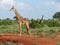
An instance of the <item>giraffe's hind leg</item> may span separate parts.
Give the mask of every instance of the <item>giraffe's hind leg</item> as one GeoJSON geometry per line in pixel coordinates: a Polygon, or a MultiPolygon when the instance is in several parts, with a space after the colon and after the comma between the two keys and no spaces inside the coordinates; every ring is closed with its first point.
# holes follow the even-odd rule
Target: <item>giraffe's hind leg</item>
{"type": "Polygon", "coordinates": [[[29,24],[26,24],[27,33],[30,37],[31,36],[29,24]]]}

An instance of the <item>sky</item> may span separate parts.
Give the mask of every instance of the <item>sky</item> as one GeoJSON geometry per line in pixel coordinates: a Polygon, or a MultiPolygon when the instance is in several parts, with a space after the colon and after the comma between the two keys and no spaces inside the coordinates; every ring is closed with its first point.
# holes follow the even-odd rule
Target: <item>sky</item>
{"type": "Polygon", "coordinates": [[[13,19],[13,18],[15,15],[16,14],[12,11],[9,11],[9,10],[13,5],[22,17],[32,19],[32,18],[35,19],[41,19],[41,18],[44,14],[44,19],[52,19],[53,15],[57,12],[60,12],[60,0],[0,0],[0,19],[4,19],[8,18],[13,19]]]}

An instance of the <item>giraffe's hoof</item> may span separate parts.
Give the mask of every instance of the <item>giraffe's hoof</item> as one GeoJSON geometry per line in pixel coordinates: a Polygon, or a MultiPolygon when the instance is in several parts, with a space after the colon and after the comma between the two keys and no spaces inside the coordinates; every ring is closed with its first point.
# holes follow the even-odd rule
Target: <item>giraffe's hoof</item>
{"type": "Polygon", "coordinates": [[[18,37],[19,35],[19,37],[23,35],[19,34],[18,37]]]}

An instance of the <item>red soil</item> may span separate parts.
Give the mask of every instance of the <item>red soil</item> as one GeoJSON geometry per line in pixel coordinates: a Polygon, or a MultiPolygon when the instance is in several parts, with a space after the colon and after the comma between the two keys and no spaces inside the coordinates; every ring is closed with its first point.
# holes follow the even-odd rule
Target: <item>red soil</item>
{"type": "Polygon", "coordinates": [[[27,35],[19,36],[19,34],[3,34],[5,35],[1,35],[0,38],[0,43],[5,43],[7,41],[13,42],[19,44],[17,43],[21,43],[25,45],[34,45],[35,43],[39,45],[55,45],[60,42],[60,35],[54,38],[55,39],[49,38],[42,38],[37,36],[33,36],[29,37],[27,35]]]}

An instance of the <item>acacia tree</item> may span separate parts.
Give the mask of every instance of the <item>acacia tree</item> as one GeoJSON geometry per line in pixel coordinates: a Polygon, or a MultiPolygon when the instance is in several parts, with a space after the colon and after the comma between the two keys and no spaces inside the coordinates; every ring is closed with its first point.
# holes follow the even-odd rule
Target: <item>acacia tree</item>
{"type": "Polygon", "coordinates": [[[60,22],[60,12],[56,12],[53,16],[54,19],[58,19],[60,22]]]}

